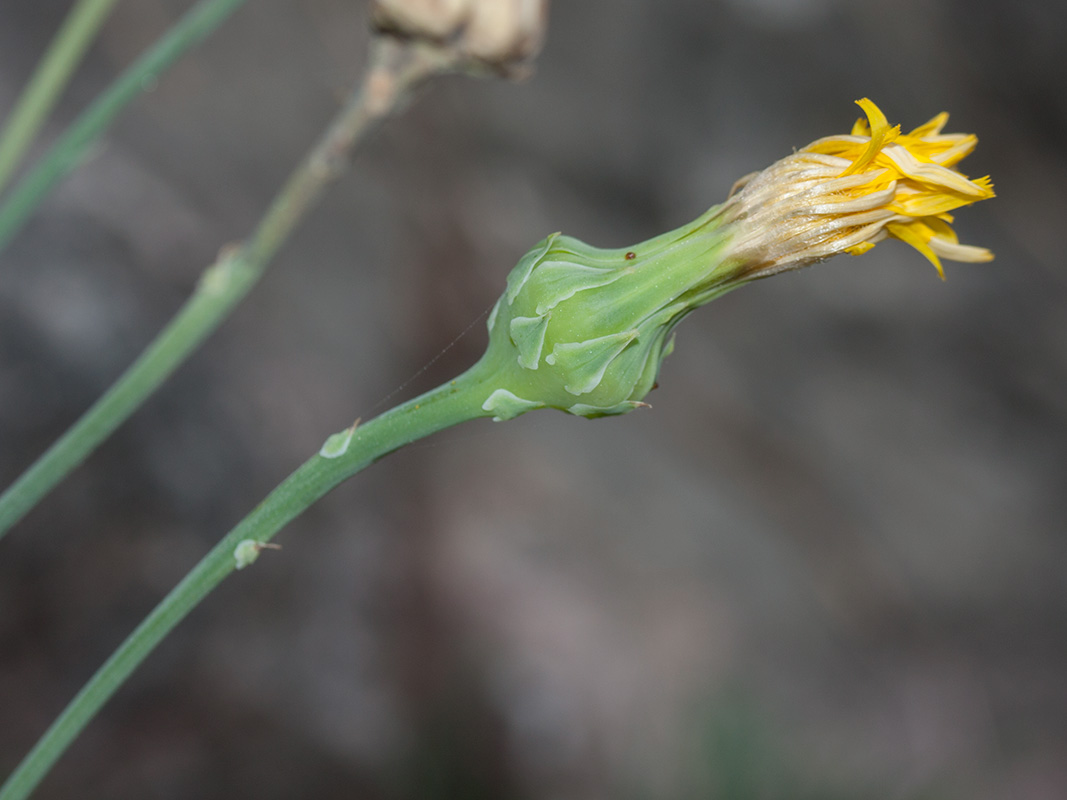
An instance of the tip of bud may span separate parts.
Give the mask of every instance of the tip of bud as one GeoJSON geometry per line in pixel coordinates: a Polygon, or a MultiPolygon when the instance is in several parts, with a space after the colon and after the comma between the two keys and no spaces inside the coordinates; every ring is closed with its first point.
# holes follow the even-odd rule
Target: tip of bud
{"type": "Polygon", "coordinates": [[[887,238],[895,238],[915,248],[932,263],[944,279],[941,259],[970,262],[989,261],[993,255],[984,248],[961,245],[951,227],[953,210],[994,196],[989,178],[969,179],[955,166],[974,149],[978,139],[972,134],[942,134],[948,115],[943,112],[905,135],[898,126],[891,126],[879,107],[867,98],[857,101],[867,117],[856,122],[849,134],[824,137],[749,178],[727,201],[727,215],[738,222],[737,255],[749,280],[813,263],[840,253],[860,255],[887,238]]]}

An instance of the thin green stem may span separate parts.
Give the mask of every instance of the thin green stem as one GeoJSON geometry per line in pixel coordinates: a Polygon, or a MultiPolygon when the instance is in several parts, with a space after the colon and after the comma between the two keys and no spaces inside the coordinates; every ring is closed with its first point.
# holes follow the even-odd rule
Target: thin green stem
{"type": "Polygon", "coordinates": [[[227,316],[260,278],[274,254],[321,195],[328,184],[342,173],[349,154],[373,123],[392,112],[421,80],[450,66],[443,51],[422,49],[385,40],[375,44],[371,66],[360,88],[351,95],[325,133],[282,187],[250,238],[243,245],[227,248],[204,274],[194,294],[144,352],[116,383],[0,497],[0,538],[139,407],[227,316]]]}
{"type": "Polygon", "coordinates": [[[189,50],[209,35],[243,4],[246,0],[202,0],[192,8],[158,41],[119,76],[104,93],[93,102],[34,168],[11,191],[0,208],[0,251],[2,251],[55,184],[78,165],[91,144],[104,132],[119,112],[171,65],[189,50]]]}
{"type": "Polygon", "coordinates": [[[261,545],[269,541],[275,533],[338,484],[385,455],[409,443],[456,424],[491,414],[480,407],[493,385],[491,371],[482,362],[453,381],[389,411],[361,426],[355,426],[330,438],[322,450],[297,469],[213,548],[142,622],[86,684],[18,766],[0,790],[0,800],[20,800],[27,797],[94,715],[156,646],[201,600],[235,569],[253,561],[261,545]]]}
{"type": "Polygon", "coordinates": [[[70,77],[100,28],[112,10],[116,0],[78,0],[68,14],[10,114],[0,137],[0,194],[7,184],[12,174],[69,81],[70,77]]]}

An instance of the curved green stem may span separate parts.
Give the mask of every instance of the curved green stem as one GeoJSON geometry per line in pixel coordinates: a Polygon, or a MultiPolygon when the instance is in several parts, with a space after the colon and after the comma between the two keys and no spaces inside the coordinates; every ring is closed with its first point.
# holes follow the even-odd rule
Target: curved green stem
{"type": "Polygon", "coordinates": [[[103,132],[122,109],[173,63],[212,32],[246,1],[244,0],[200,0],[158,41],[119,76],[111,85],[73,124],[30,173],[23,178],[7,197],[0,209],[0,251],[2,251],[55,184],[76,167],[90,146],[103,132]]]}
{"type": "Polygon", "coordinates": [[[321,452],[305,462],[218,543],[142,622],[86,684],[0,789],[0,800],[20,800],[28,796],[77,735],[157,644],[213,589],[235,569],[252,562],[263,543],[269,541],[276,532],[346,478],[352,476],[381,457],[409,443],[456,424],[490,414],[481,405],[492,389],[492,372],[482,361],[457,379],[397,407],[364,424],[331,436],[321,452]]]}
{"type": "Polygon", "coordinates": [[[427,76],[449,68],[450,62],[443,51],[410,47],[387,40],[375,44],[371,65],[361,88],[352,94],[324,134],[281,189],[250,238],[243,245],[227,248],[204,274],[194,294],[131,367],[116,382],[109,390],[0,497],[0,538],[139,407],[227,316],[260,278],[275,253],[328,185],[342,173],[348,155],[374,122],[389,114],[410,95],[411,89],[427,76]]]}
{"type": "Polygon", "coordinates": [[[70,11],[7,119],[0,141],[0,188],[1,192],[57,100],[96,34],[112,10],[116,0],[78,0],[70,11]]]}

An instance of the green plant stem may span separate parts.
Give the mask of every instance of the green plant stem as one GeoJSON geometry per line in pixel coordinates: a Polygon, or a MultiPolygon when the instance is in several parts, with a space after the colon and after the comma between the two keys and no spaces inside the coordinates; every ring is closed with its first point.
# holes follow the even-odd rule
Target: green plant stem
{"type": "Polygon", "coordinates": [[[112,10],[116,0],[78,0],[68,14],[7,119],[0,142],[0,188],[1,192],[57,100],[96,34],[112,10]]]}
{"type": "Polygon", "coordinates": [[[0,208],[0,251],[2,251],[55,184],[76,167],[90,146],[107,128],[119,112],[171,65],[190,49],[209,35],[243,4],[246,0],[201,0],[129,67],[86,109],[35,167],[11,191],[0,208]]]}
{"type": "Polygon", "coordinates": [[[276,532],[346,478],[352,476],[381,457],[409,443],[461,422],[491,414],[480,407],[493,386],[492,371],[481,361],[457,379],[397,407],[364,424],[338,435],[352,434],[343,453],[331,458],[315,455],[294,472],[215,546],[142,622],[86,684],[18,766],[0,790],[0,800],[20,800],[28,796],[77,735],[157,644],[213,589],[238,566],[235,551],[242,542],[266,543],[276,532]]]}
{"type": "Polygon", "coordinates": [[[144,402],[220,323],[258,281],[274,254],[330,183],[343,172],[348,155],[374,122],[389,114],[410,95],[412,88],[431,74],[450,68],[445,51],[402,45],[386,39],[375,44],[371,64],[362,85],[349,98],[329,128],[289,178],[246,243],[224,249],[217,262],[205,272],[194,294],[138,359],[94,405],[0,497],[0,538],[144,402]]]}

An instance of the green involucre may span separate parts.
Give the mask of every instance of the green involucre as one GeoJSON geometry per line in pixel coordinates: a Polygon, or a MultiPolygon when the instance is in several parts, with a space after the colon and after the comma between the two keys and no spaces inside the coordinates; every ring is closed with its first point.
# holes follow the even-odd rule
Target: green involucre
{"type": "Polygon", "coordinates": [[[490,343],[484,360],[496,375],[498,386],[482,407],[507,420],[533,408],[550,407],[589,418],[626,413],[639,406],[655,383],[663,358],[670,352],[673,328],[693,309],[739,285],[729,264],[729,232],[715,207],[688,225],[630,248],[603,250],[558,233],[546,237],[523,257],[509,275],[506,289],[489,318],[490,343]]]}

